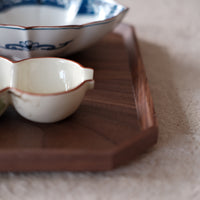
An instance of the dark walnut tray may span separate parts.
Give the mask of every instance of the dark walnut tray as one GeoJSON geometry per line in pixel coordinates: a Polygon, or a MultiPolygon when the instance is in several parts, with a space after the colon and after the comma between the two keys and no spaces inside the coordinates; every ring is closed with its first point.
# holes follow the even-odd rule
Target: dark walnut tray
{"type": "Polygon", "coordinates": [[[98,171],[109,170],[128,163],[155,144],[158,136],[158,132],[154,110],[149,88],[137,41],[133,27],[121,23],[114,32],[107,35],[102,40],[92,47],[82,52],[69,57],[85,66],[95,68],[95,89],[87,93],[79,109],[70,117],[60,122],[51,124],[45,124],[33,123],[19,116],[11,106],[0,119],[0,171],[12,171],[16,172],[37,171],[61,171],[65,170],[74,171],[98,171]]]}

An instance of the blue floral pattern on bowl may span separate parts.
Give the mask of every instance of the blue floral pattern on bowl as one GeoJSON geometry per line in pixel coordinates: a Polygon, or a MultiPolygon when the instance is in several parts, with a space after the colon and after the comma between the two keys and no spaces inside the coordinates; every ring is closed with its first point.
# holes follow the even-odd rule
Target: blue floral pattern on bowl
{"type": "Polygon", "coordinates": [[[8,49],[13,50],[18,50],[22,51],[24,50],[28,51],[37,50],[54,50],[62,48],[66,46],[74,40],[67,41],[64,43],[59,44],[58,46],[51,44],[41,44],[38,42],[34,42],[30,40],[26,40],[28,41],[21,41],[17,44],[12,44],[14,43],[7,44],[4,46],[0,46],[0,48],[8,49]]]}

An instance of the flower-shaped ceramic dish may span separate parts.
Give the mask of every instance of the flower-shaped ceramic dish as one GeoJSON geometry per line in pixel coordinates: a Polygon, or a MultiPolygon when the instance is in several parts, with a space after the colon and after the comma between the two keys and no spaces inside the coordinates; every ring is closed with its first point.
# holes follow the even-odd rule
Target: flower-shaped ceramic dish
{"type": "Polygon", "coordinates": [[[34,57],[49,56],[58,56],[60,57],[68,55],[81,50],[93,44],[114,28],[123,18],[128,10],[128,8],[121,5],[113,0],[0,0],[0,55],[15,60],[17,60],[34,57]]]}
{"type": "Polygon", "coordinates": [[[93,74],[93,69],[83,67],[77,63],[66,59],[49,57],[43,58],[35,58],[14,62],[4,58],[0,57],[0,115],[2,115],[7,108],[9,104],[13,104],[13,105],[20,115],[28,119],[37,122],[45,122],[43,123],[55,122],[63,119],[75,112],[79,106],[87,90],[92,89],[94,85],[93,74]]]}

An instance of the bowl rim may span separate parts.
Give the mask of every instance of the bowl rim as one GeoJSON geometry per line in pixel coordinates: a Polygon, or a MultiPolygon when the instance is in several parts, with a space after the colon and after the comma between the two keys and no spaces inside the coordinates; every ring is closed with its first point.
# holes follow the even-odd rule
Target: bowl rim
{"type": "Polygon", "coordinates": [[[123,11],[122,9],[117,15],[110,17],[107,18],[103,20],[99,20],[87,23],[85,23],[78,25],[67,25],[49,26],[25,26],[13,24],[0,24],[0,28],[21,29],[19,30],[47,30],[64,29],[80,29],[86,27],[98,25],[105,24],[109,23],[113,21],[119,16],[128,12],[129,8],[129,7],[126,6],[120,3],[119,3],[115,0],[113,1],[117,4],[115,5],[119,5],[123,7],[123,11]]]}
{"type": "MultiPolygon", "coordinates": [[[[59,92],[45,93],[39,93],[29,92],[13,87],[6,87],[1,90],[0,89],[0,94],[8,90],[8,92],[12,92],[12,90],[16,91],[21,93],[21,95],[19,95],[14,93],[14,95],[21,97],[23,94],[34,96],[56,96],[65,94],[70,93],[77,90],[78,89],[88,82],[94,82],[94,77],[93,79],[89,79],[82,82],[78,85],[75,87],[71,89],[59,92]]],[[[81,68],[85,69],[89,69],[93,71],[94,74],[94,69],[90,67],[85,67],[81,64],[77,62],[66,58],[54,57],[38,57],[23,59],[18,61],[14,61],[10,59],[6,58],[2,56],[0,56],[0,60],[1,58],[10,62],[14,64],[17,63],[23,62],[28,60],[41,59],[54,59],[68,61],[77,65],[81,68]]]]}

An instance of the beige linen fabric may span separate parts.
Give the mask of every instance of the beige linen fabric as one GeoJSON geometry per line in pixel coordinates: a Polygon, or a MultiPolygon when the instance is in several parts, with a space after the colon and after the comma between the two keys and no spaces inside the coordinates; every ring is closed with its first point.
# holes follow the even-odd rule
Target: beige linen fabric
{"type": "Polygon", "coordinates": [[[132,163],[131,164],[110,172],[98,173],[36,173],[20,174],[4,173],[0,174],[0,199],[5,200],[42,200],[46,199],[51,200],[102,200],[130,200],[134,199],[139,200],[175,200],[179,199],[183,200],[200,199],[200,86],[200,0],[121,0],[120,2],[130,7],[130,11],[124,21],[135,26],[138,37],[141,50],[157,114],[159,126],[159,140],[157,145],[132,163]]]}

